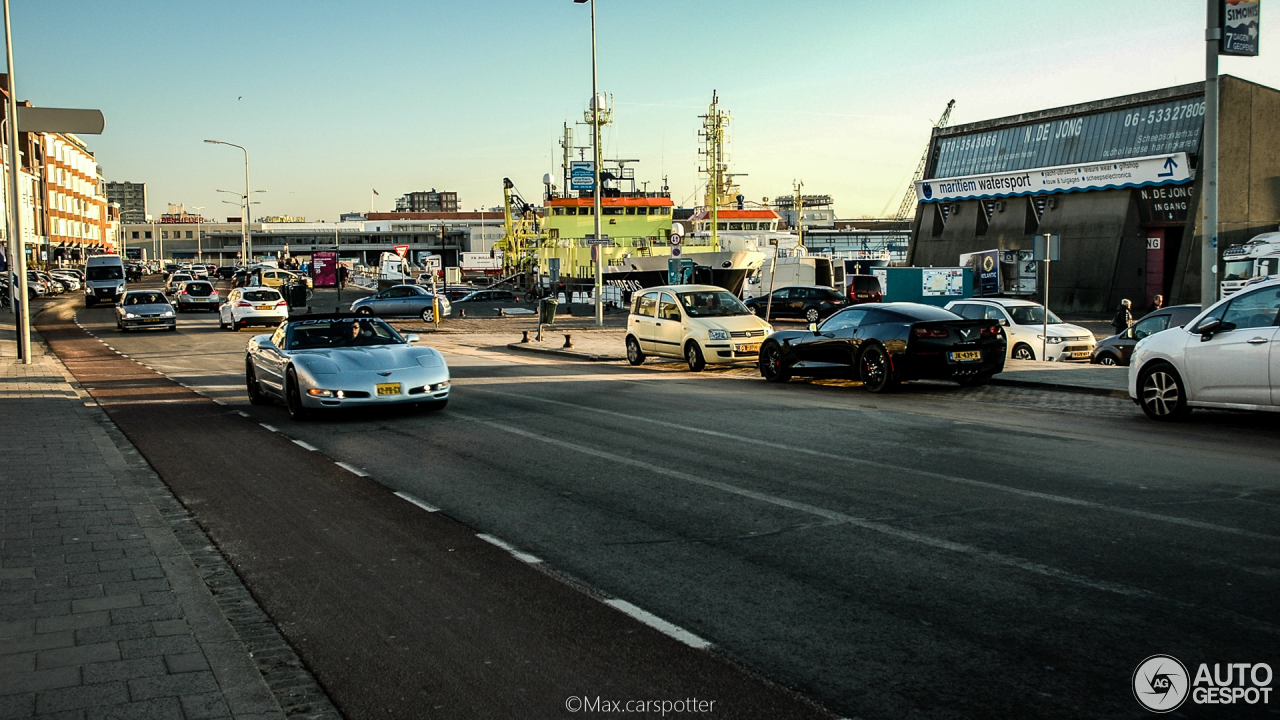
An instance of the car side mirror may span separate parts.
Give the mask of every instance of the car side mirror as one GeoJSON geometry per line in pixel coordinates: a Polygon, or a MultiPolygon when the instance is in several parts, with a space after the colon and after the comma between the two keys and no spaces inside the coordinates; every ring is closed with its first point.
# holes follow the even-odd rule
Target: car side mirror
{"type": "Polygon", "coordinates": [[[1135,331],[1132,326],[1121,333],[1121,337],[1129,339],[1135,339],[1135,331]]]}
{"type": "Polygon", "coordinates": [[[419,340],[419,335],[415,334],[406,334],[405,336],[406,342],[410,344],[417,343],[419,340]]]}
{"type": "Polygon", "coordinates": [[[1216,333],[1227,329],[1220,318],[1213,317],[1207,319],[1199,324],[1193,331],[1201,335],[1202,342],[1208,340],[1216,333]]]}
{"type": "Polygon", "coordinates": [[[999,322],[1001,326],[1005,327],[1009,327],[1011,325],[1010,324],[1009,320],[1005,319],[1000,319],[999,322]]]}
{"type": "Polygon", "coordinates": [[[818,326],[817,323],[810,323],[808,326],[809,331],[813,332],[815,334],[819,334],[818,326]]]}

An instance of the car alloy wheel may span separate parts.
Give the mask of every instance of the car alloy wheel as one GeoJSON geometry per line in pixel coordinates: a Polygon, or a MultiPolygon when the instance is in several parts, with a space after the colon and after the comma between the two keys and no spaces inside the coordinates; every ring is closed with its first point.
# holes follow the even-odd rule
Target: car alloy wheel
{"type": "Polygon", "coordinates": [[[768,381],[778,383],[784,383],[790,380],[788,369],[784,365],[780,348],[775,344],[769,344],[762,351],[759,362],[761,374],[768,381]]]}
{"type": "Polygon", "coordinates": [[[646,359],[644,354],[640,347],[636,338],[632,336],[628,336],[625,342],[628,361],[630,365],[635,366],[641,365],[646,359]]]}
{"type": "Polygon", "coordinates": [[[300,389],[295,370],[291,366],[286,373],[286,400],[289,413],[292,419],[301,421],[310,418],[310,412],[302,403],[300,389]]]}
{"type": "Polygon", "coordinates": [[[820,311],[816,308],[810,308],[805,311],[805,318],[808,323],[816,323],[820,318],[820,311]]]}
{"type": "Polygon", "coordinates": [[[1035,360],[1035,354],[1033,349],[1028,345],[1024,343],[1020,343],[1014,347],[1012,354],[1013,359],[1024,360],[1035,360]]]}
{"type": "Polygon", "coordinates": [[[705,359],[699,347],[696,342],[690,340],[685,349],[685,359],[691,372],[701,372],[705,367],[705,359]]]}
{"type": "Polygon", "coordinates": [[[434,313],[432,308],[428,307],[422,310],[421,314],[421,318],[424,322],[429,323],[434,323],[435,319],[434,313]]]}
{"type": "Polygon", "coordinates": [[[889,359],[885,350],[878,346],[872,346],[863,352],[859,362],[859,375],[865,389],[874,393],[881,393],[891,390],[895,384],[893,381],[889,359]]]}
{"type": "Polygon", "coordinates": [[[1141,407],[1149,418],[1162,421],[1171,421],[1183,419],[1190,411],[1187,401],[1185,389],[1180,378],[1171,366],[1162,364],[1143,372],[1139,383],[1141,407]]]}
{"type": "Polygon", "coordinates": [[[246,390],[251,404],[256,405],[264,405],[269,404],[270,400],[262,391],[256,379],[256,371],[251,358],[246,358],[246,390]]]}
{"type": "Polygon", "coordinates": [[[1109,353],[1106,353],[1099,356],[1098,363],[1099,364],[1107,366],[1114,366],[1118,365],[1115,357],[1109,353]]]}

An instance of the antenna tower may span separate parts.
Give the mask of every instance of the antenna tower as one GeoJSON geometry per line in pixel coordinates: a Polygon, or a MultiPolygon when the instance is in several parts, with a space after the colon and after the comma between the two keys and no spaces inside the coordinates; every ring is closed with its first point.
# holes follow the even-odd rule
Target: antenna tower
{"type": "Polygon", "coordinates": [[[710,212],[711,237],[712,245],[719,251],[718,232],[718,211],[723,197],[728,189],[726,184],[733,182],[728,173],[728,129],[731,118],[729,113],[718,108],[718,93],[713,89],[713,97],[707,114],[699,117],[703,120],[703,129],[698,133],[704,147],[698,153],[704,157],[704,166],[698,169],[708,177],[705,203],[710,212]]]}

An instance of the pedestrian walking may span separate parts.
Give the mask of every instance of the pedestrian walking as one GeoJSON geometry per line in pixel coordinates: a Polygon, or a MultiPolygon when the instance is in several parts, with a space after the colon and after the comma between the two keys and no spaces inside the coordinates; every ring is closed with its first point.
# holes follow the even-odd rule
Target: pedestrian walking
{"type": "Polygon", "coordinates": [[[1164,300],[1163,295],[1158,294],[1154,296],[1153,301],[1147,310],[1148,314],[1164,308],[1164,300]]]}
{"type": "Polygon", "coordinates": [[[1117,335],[1123,332],[1133,323],[1133,317],[1131,309],[1131,301],[1123,298],[1111,323],[1115,329],[1117,335]]]}
{"type": "Polygon", "coordinates": [[[344,289],[348,278],[348,270],[345,264],[339,263],[338,272],[338,280],[339,290],[344,289]]]}

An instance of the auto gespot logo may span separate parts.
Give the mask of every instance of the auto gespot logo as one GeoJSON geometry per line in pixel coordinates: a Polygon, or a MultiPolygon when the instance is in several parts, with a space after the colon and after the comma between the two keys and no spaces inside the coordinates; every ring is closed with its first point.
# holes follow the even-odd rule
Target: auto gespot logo
{"type": "Polygon", "coordinates": [[[1135,699],[1145,708],[1156,713],[1166,713],[1180,708],[1189,698],[1194,705],[1250,705],[1269,704],[1273,674],[1272,669],[1268,663],[1213,663],[1212,672],[1208,663],[1200,663],[1192,679],[1185,666],[1173,656],[1160,654],[1148,657],[1139,664],[1132,677],[1132,689],[1135,699]]]}

